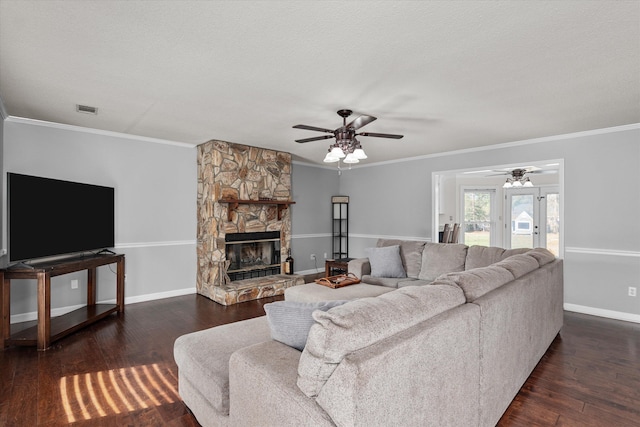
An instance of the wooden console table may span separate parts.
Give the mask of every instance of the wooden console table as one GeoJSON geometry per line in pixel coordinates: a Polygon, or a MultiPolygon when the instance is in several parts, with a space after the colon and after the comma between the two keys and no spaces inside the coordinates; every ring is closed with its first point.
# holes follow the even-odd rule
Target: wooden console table
{"type": "Polygon", "coordinates": [[[52,342],[74,332],[115,312],[124,313],[124,291],[125,257],[121,253],[113,255],[93,255],[86,257],[32,264],[30,268],[11,268],[0,270],[0,281],[1,285],[0,300],[1,317],[0,334],[2,341],[2,348],[12,345],[37,346],[37,350],[45,350],[50,347],[52,342]],[[51,319],[51,277],[58,276],[87,269],[88,274],[87,297],[87,306],[81,308],[61,316],[51,319]],[[37,279],[37,325],[11,335],[10,312],[10,292],[12,279],[37,279]],[[116,284],[116,304],[96,304],[96,267],[117,263],[116,284]]]}

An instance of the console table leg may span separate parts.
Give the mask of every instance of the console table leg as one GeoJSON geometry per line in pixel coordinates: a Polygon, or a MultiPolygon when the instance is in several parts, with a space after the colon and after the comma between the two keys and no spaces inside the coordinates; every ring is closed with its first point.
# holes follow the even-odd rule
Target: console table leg
{"type": "Polygon", "coordinates": [[[50,325],[51,327],[50,306],[50,283],[51,279],[49,275],[43,272],[37,274],[38,297],[37,299],[38,306],[37,343],[37,350],[46,350],[50,345],[51,335],[50,325]]]}
{"type": "Polygon", "coordinates": [[[120,261],[117,262],[117,278],[116,303],[118,306],[118,313],[124,313],[124,308],[125,304],[124,303],[125,297],[124,293],[125,283],[125,260],[123,256],[120,261]]]}
{"type": "Polygon", "coordinates": [[[7,341],[10,337],[10,279],[5,279],[4,274],[0,271],[0,286],[2,286],[0,294],[0,306],[1,312],[0,337],[2,341],[2,348],[5,348],[7,345],[7,341]]]}
{"type": "Polygon", "coordinates": [[[89,268],[87,271],[87,306],[96,305],[96,268],[89,268]]]}

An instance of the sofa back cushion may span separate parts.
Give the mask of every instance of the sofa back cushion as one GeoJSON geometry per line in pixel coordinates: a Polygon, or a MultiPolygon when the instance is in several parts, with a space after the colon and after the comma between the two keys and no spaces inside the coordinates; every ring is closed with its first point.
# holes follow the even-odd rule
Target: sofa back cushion
{"type": "Polygon", "coordinates": [[[554,254],[545,248],[536,248],[528,251],[526,254],[536,259],[541,267],[555,260],[556,258],[554,254]]]}
{"type": "Polygon", "coordinates": [[[425,242],[393,239],[378,239],[376,246],[381,247],[400,245],[400,255],[407,277],[412,278],[418,278],[420,271],[422,260],[422,253],[425,246],[425,242]]]}
{"type": "Polygon", "coordinates": [[[468,247],[463,244],[454,244],[426,243],[422,253],[422,259],[421,268],[418,279],[432,281],[442,274],[451,272],[464,271],[468,247]]]}
{"type": "Polygon", "coordinates": [[[359,299],[334,308],[326,312],[317,311],[312,314],[316,322],[311,328],[307,342],[299,361],[297,384],[301,391],[309,397],[316,397],[330,376],[346,355],[389,337],[465,302],[464,294],[459,287],[444,285],[432,285],[434,286],[406,287],[375,297],[359,299]]]}
{"type": "Polygon", "coordinates": [[[507,258],[492,265],[498,267],[502,267],[510,271],[516,279],[530,272],[539,268],[539,264],[537,260],[533,257],[529,255],[525,254],[518,254],[507,258]]]}
{"type": "Polygon", "coordinates": [[[465,270],[469,270],[480,267],[486,267],[500,261],[513,255],[525,253],[531,250],[528,248],[505,249],[498,247],[490,247],[473,245],[469,247],[465,264],[465,270]]]}
{"type": "Polygon", "coordinates": [[[514,275],[508,270],[503,267],[493,266],[476,268],[468,271],[448,273],[437,278],[433,284],[443,284],[452,283],[461,288],[463,291],[467,302],[472,302],[487,293],[515,279],[514,275]]]}

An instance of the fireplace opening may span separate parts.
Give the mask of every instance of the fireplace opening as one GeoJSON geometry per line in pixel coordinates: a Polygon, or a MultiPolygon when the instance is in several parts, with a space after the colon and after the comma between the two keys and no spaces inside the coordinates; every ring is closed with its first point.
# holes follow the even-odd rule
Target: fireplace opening
{"type": "Polygon", "coordinates": [[[272,232],[236,233],[229,233],[225,235],[225,252],[226,258],[230,263],[227,273],[229,277],[232,281],[273,275],[281,273],[280,256],[280,231],[274,231],[272,232]]]}

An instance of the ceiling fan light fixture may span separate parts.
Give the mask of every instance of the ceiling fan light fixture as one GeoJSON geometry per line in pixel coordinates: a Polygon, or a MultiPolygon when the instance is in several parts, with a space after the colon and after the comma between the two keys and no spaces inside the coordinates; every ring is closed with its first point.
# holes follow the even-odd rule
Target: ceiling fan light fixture
{"type": "Polygon", "coordinates": [[[353,154],[355,153],[350,153],[345,157],[346,158],[342,161],[347,164],[352,164],[359,163],[359,159],[353,154]]]}
{"type": "Polygon", "coordinates": [[[356,159],[361,160],[367,159],[367,155],[366,154],[362,148],[357,148],[353,151],[353,155],[356,159]]]}
{"type": "Polygon", "coordinates": [[[329,152],[324,159],[323,162],[328,163],[338,162],[340,159],[332,156],[331,152],[329,152]]]}
{"type": "Polygon", "coordinates": [[[512,183],[512,187],[522,187],[523,184],[518,180],[516,180],[512,183]]]}
{"type": "Polygon", "coordinates": [[[524,182],[523,187],[533,187],[533,184],[528,177],[526,178],[525,178],[524,182]]]}
{"type": "Polygon", "coordinates": [[[343,150],[338,146],[334,146],[331,150],[331,153],[330,151],[331,156],[336,158],[339,159],[343,158],[346,156],[343,150]]]}
{"type": "Polygon", "coordinates": [[[509,179],[507,179],[507,180],[503,186],[503,188],[511,188],[512,186],[512,185],[509,179]]]}

